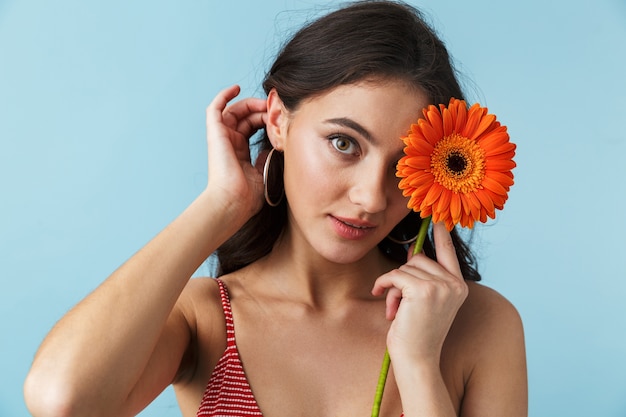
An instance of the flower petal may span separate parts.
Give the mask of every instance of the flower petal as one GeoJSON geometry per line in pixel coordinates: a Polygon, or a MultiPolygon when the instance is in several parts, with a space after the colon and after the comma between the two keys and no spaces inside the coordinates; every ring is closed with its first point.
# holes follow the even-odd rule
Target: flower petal
{"type": "Polygon", "coordinates": [[[454,130],[458,133],[462,132],[463,129],[467,122],[467,106],[465,101],[461,100],[455,100],[456,105],[455,108],[456,117],[454,130]]]}
{"type": "Polygon", "coordinates": [[[502,184],[491,177],[487,176],[483,179],[482,185],[487,189],[497,194],[504,195],[506,195],[507,191],[507,190],[502,184]]]}
{"type": "Polygon", "coordinates": [[[512,177],[506,173],[495,171],[487,171],[485,176],[499,183],[503,187],[507,190],[515,183],[512,177]]]}
{"type": "Polygon", "coordinates": [[[454,131],[454,123],[453,123],[451,111],[446,108],[444,108],[442,114],[443,112],[443,137],[445,137],[451,135],[454,131]]]}
{"type": "Polygon", "coordinates": [[[489,171],[509,171],[516,167],[516,165],[514,161],[510,159],[504,159],[486,158],[485,169],[489,171]]]}
{"type": "Polygon", "coordinates": [[[485,156],[488,157],[492,157],[497,155],[508,154],[511,152],[513,152],[510,157],[514,156],[514,152],[516,148],[516,145],[512,143],[508,142],[499,146],[488,149],[485,150],[485,156]]]}
{"type": "Polygon", "coordinates": [[[469,138],[472,140],[475,140],[492,125],[495,120],[495,115],[489,114],[488,114],[481,118],[480,122],[476,129],[469,138]]]}
{"type": "Polygon", "coordinates": [[[450,193],[452,194],[450,204],[450,212],[452,219],[454,223],[458,223],[459,222],[461,218],[462,206],[461,199],[459,193],[450,193]]]}
{"type": "Polygon", "coordinates": [[[467,122],[462,131],[461,135],[468,138],[472,136],[474,132],[477,128],[480,122],[483,113],[481,109],[478,104],[473,104],[468,111],[468,117],[467,122]]]}
{"type": "Polygon", "coordinates": [[[434,148],[433,145],[426,140],[422,138],[418,138],[414,136],[409,137],[410,142],[409,145],[408,150],[411,154],[429,156],[432,152],[434,148]]]}
{"type": "Polygon", "coordinates": [[[427,121],[423,119],[419,119],[419,127],[421,130],[423,135],[430,144],[434,146],[441,137],[439,130],[435,128],[427,121]]]}
{"type": "Polygon", "coordinates": [[[427,170],[430,168],[431,158],[428,156],[412,156],[407,158],[403,161],[403,165],[419,170],[427,170]]]}
{"type": "Polygon", "coordinates": [[[431,215],[434,222],[443,222],[450,231],[456,224],[471,228],[478,221],[484,222],[495,217],[495,211],[502,209],[508,197],[507,193],[514,182],[513,170],[516,166],[514,160],[516,145],[511,142],[506,126],[501,125],[494,115],[488,113],[488,109],[475,104],[468,108],[466,101],[451,98],[449,104],[430,105],[421,111],[423,116],[410,126],[407,136],[401,138],[405,145],[404,154],[396,166],[396,175],[399,179],[398,184],[403,196],[408,197],[407,207],[419,212],[421,219],[431,215]],[[466,172],[459,162],[460,158],[470,162],[466,172]]]}
{"type": "Polygon", "coordinates": [[[432,206],[434,203],[440,196],[444,189],[440,184],[434,182],[428,191],[420,207],[421,210],[423,210],[425,206],[432,206]]]}
{"type": "Polygon", "coordinates": [[[510,138],[508,133],[505,131],[497,130],[484,135],[478,139],[478,143],[486,150],[497,147],[504,144],[509,142],[510,138]]]}
{"type": "Polygon", "coordinates": [[[421,218],[425,218],[429,216],[432,216],[432,207],[430,206],[426,206],[424,209],[419,211],[420,212],[420,216],[421,218]]]}
{"type": "Polygon", "coordinates": [[[483,190],[479,190],[474,194],[481,203],[481,212],[485,211],[489,213],[493,213],[495,211],[495,207],[492,200],[487,193],[483,190]]]}
{"type": "MultiPolygon", "coordinates": [[[[450,208],[450,204],[452,197],[453,193],[447,190],[444,190],[441,194],[436,204],[436,208],[435,212],[441,213],[445,213],[449,212],[450,208]]],[[[448,216],[443,216],[444,218],[448,216]]]]}
{"type": "Polygon", "coordinates": [[[473,204],[472,203],[469,199],[467,193],[465,193],[460,195],[464,215],[469,216],[470,216],[472,212],[472,208],[473,204]]]}
{"type": "Polygon", "coordinates": [[[500,210],[502,209],[507,198],[505,195],[499,195],[489,190],[484,190],[492,201],[493,201],[494,205],[495,208],[500,210]]]}

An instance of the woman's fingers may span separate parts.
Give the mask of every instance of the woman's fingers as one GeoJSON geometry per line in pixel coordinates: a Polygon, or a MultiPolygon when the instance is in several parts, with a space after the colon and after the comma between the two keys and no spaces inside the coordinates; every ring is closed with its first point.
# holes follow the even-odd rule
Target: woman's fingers
{"type": "Polygon", "coordinates": [[[230,105],[226,105],[239,94],[240,88],[236,85],[221,91],[209,107],[214,112],[213,116],[221,117],[221,120],[224,125],[242,134],[243,136],[248,137],[260,128],[264,126],[264,115],[267,107],[266,100],[258,98],[247,98],[236,102],[230,105]],[[220,114],[216,114],[219,110],[220,114]]]}
{"type": "Polygon", "coordinates": [[[237,127],[241,121],[246,119],[251,115],[262,115],[267,109],[266,100],[258,98],[246,98],[226,107],[223,112],[224,123],[233,128],[237,127]]]}
{"type": "Polygon", "coordinates": [[[456,294],[454,298],[458,296],[464,297],[466,285],[463,279],[455,249],[452,239],[444,224],[433,224],[434,243],[437,255],[436,261],[429,258],[422,252],[412,256],[412,248],[409,249],[407,263],[392,271],[378,278],[372,291],[373,295],[382,295],[387,290],[387,318],[394,318],[402,298],[411,297],[422,291],[433,295],[433,289],[437,287],[445,292],[451,291],[456,294]]]}
{"type": "Polygon", "coordinates": [[[393,320],[397,313],[402,297],[402,292],[399,288],[391,287],[387,293],[386,300],[386,318],[389,320],[393,320]]]}
{"type": "Polygon", "coordinates": [[[255,98],[248,98],[240,100],[231,104],[240,92],[239,86],[234,85],[219,92],[206,109],[206,118],[208,162],[208,181],[207,186],[214,195],[219,195],[221,200],[225,202],[231,201],[248,214],[257,212],[262,204],[262,172],[254,166],[251,160],[249,140],[254,133],[265,126],[266,112],[266,100],[255,98]]]}
{"type": "Polygon", "coordinates": [[[386,294],[386,318],[392,322],[387,338],[387,346],[392,357],[406,355],[428,360],[438,360],[444,340],[457,313],[467,296],[468,288],[462,277],[452,239],[443,224],[435,224],[433,233],[438,260],[429,259],[423,252],[413,256],[409,254],[407,263],[379,277],[376,281],[372,290],[372,295],[379,296],[386,294]]]}
{"type": "Polygon", "coordinates": [[[209,154],[224,156],[233,150],[238,160],[250,163],[249,140],[254,133],[265,126],[266,114],[266,101],[258,98],[248,98],[229,104],[240,92],[239,86],[234,85],[219,92],[206,109],[207,138],[209,154]]]}
{"type": "Polygon", "coordinates": [[[443,223],[437,223],[433,225],[434,244],[436,253],[436,261],[431,260],[422,252],[412,256],[412,250],[410,247],[407,258],[407,263],[401,266],[400,269],[409,271],[417,269],[422,270],[430,275],[437,276],[442,275],[441,271],[442,267],[448,274],[443,274],[444,277],[448,277],[457,280],[463,280],[455,248],[450,234],[443,223]]]}
{"type": "Polygon", "coordinates": [[[402,299],[411,284],[411,279],[415,279],[412,275],[405,271],[397,269],[383,275],[376,280],[371,293],[376,296],[382,296],[387,290],[386,299],[386,318],[389,320],[393,320],[397,313],[402,299]]]}
{"type": "MultiPolygon", "coordinates": [[[[237,121],[236,131],[245,137],[250,138],[254,133],[260,129],[265,127],[267,113],[265,111],[265,107],[263,107],[262,110],[249,114],[242,118],[237,121]]],[[[260,101],[264,104],[266,101],[260,101]]]]}
{"type": "Polygon", "coordinates": [[[234,85],[220,91],[214,98],[207,108],[207,124],[210,121],[217,121],[222,119],[222,114],[226,107],[228,103],[238,95],[240,91],[240,87],[238,85],[234,85]]]}
{"type": "Polygon", "coordinates": [[[446,228],[444,222],[433,224],[433,232],[437,261],[444,268],[452,275],[463,281],[463,278],[452,237],[446,228]]]}
{"type": "Polygon", "coordinates": [[[246,98],[230,105],[227,104],[236,97],[240,91],[240,86],[234,85],[219,92],[207,108],[207,124],[210,129],[220,124],[248,138],[259,129],[265,126],[266,100],[258,98],[246,98]]]}

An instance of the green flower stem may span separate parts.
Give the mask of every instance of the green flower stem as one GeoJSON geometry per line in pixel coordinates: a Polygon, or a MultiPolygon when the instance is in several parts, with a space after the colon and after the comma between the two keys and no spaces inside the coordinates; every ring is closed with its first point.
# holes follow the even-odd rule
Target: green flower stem
{"type": "MultiPolygon", "coordinates": [[[[390,365],[390,358],[388,350],[386,350],[380,372],[375,395],[374,404],[373,404],[371,417],[378,417],[379,415],[382,398],[390,365]]],[[[412,254],[415,255],[421,251],[424,243],[431,220],[431,216],[429,216],[422,220],[415,244],[412,254]]]]}
{"type": "Polygon", "coordinates": [[[416,241],[413,251],[412,255],[416,255],[422,250],[424,242],[426,238],[429,225],[431,221],[431,215],[422,220],[416,241]]]}
{"type": "Polygon", "coordinates": [[[376,389],[376,393],[373,407],[371,417],[378,417],[379,415],[382,398],[383,393],[386,382],[387,377],[390,364],[390,357],[388,352],[386,349],[376,389]]]}

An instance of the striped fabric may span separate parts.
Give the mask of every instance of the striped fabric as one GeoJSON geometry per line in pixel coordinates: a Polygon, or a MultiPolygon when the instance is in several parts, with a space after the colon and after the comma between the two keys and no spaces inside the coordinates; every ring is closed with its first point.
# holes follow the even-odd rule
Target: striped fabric
{"type": "Polygon", "coordinates": [[[197,413],[197,417],[238,417],[263,416],[257,404],[246,376],[238,352],[235,339],[234,323],[227,289],[222,280],[216,279],[218,283],[225,317],[227,338],[227,346],[212,374],[205,390],[201,404],[197,413]]]}
{"type": "Polygon", "coordinates": [[[243,369],[236,344],[233,318],[227,288],[221,280],[217,279],[219,285],[226,325],[227,341],[227,347],[215,368],[207,385],[197,416],[210,417],[238,417],[263,416],[257,404],[243,369]]]}

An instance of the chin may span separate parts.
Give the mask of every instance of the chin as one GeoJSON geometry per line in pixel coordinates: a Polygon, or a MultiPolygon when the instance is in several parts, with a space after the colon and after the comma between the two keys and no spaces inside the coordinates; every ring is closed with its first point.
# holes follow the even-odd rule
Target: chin
{"type": "Polygon", "coordinates": [[[353,243],[348,243],[341,245],[326,245],[320,250],[317,251],[321,256],[329,262],[341,265],[347,265],[355,263],[361,260],[372,252],[373,249],[377,249],[377,247],[371,248],[366,248],[362,245],[358,245],[353,243]]]}

